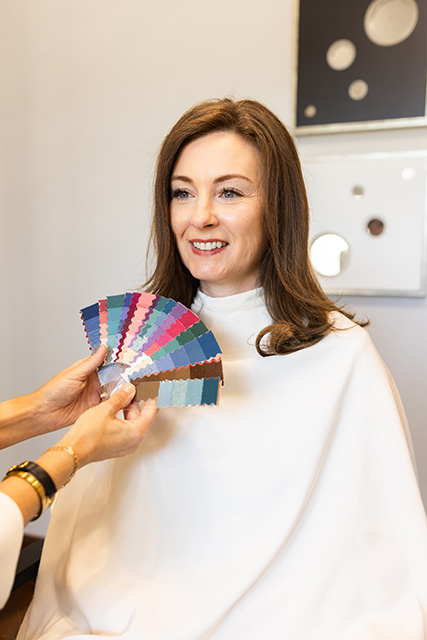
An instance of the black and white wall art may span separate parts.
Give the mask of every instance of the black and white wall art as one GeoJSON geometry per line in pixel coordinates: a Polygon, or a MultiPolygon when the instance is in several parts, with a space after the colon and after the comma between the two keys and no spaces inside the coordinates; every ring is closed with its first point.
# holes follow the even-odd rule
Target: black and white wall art
{"type": "Polygon", "coordinates": [[[426,125],[427,13],[427,0],[299,0],[298,8],[296,93],[295,106],[295,132],[299,135],[332,131],[344,131],[426,125]]]}

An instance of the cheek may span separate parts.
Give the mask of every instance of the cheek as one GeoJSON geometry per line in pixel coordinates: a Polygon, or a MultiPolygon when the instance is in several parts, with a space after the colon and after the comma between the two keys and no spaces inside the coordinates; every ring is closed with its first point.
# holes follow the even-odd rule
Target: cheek
{"type": "Polygon", "coordinates": [[[261,212],[258,214],[253,216],[250,223],[247,227],[246,232],[254,253],[258,256],[264,255],[267,245],[267,241],[266,237],[265,228],[264,218],[261,212]]]}
{"type": "Polygon", "coordinates": [[[177,243],[179,243],[180,237],[182,234],[182,224],[180,224],[180,219],[171,209],[170,214],[170,220],[172,232],[174,236],[177,243]]]}
{"type": "Polygon", "coordinates": [[[183,227],[182,222],[178,216],[174,216],[171,212],[171,218],[170,216],[171,223],[171,227],[178,253],[184,265],[186,266],[186,260],[184,248],[184,242],[182,236],[185,230],[184,225],[183,227]]]}
{"type": "Polygon", "coordinates": [[[180,240],[189,226],[191,221],[191,213],[188,206],[180,205],[173,206],[172,204],[169,210],[170,222],[172,230],[178,242],[180,240]]]}

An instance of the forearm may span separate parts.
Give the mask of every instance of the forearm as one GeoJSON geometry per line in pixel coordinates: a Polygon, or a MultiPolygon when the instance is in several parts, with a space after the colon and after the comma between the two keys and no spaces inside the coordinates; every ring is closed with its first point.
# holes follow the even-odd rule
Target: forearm
{"type": "Polygon", "coordinates": [[[33,393],[16,398],[0,403],[0,449],[4,448],[35,436],[52,432],[56,430],[73,424],[84,411],[100,403],[99,380],[95,370],[101,365],[106,352],[105,346],[101,346],[95,354],[81,360],[60,372],[33,393]]]}
{"type": "MultiPolygon", "coordinates": [[[[128,384],[117,390],[108,401],[86,411],[64,435],[56,445],[41,455],[34,463],[24,462],[9,470],[10,474],[0,484],[0,491],[6,494],[14,500],[22,512],[25,524],[35,517],[49,505],[51,496],[69,481],[77,469],[90,463],[114,457],[127,455],[135,451],[144,438],[157,413],[156,400],[148,400],[142,408],[137,404],[128,406],[135,394],[135,386],[128,384]],[[116,419],[116,413],[127,407],[127,420],[116,419]]],[[[21,418],[16,424],[23,425],[28,418],[27,406],[32,404],[25,398],[21,398],[22,406],[15,405],[13,413],[21,418]]]]}
{"type": "Polygon", "coordinates": [[[7,447],[32,437],[45,433],[49,431],[48,425],[43,420],[40,410],[40,404],[36,393],[32,393],[0,403],[0,449],[7,447]]]}

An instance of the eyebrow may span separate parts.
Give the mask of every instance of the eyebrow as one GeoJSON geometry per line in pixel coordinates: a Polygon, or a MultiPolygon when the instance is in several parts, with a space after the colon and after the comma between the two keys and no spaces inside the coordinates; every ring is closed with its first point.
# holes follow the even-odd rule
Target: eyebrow
{"type": "MultiPolygon", "coordinates": [[[[242,179],[252,184],[252,181],[246,176],[239,174],[226,174],[215,179],[213,184],[217,184],[228,180],[235,179],[242,179]]],[[[176,175],[171,176],[171,181],[177,180],[182,181],[186,183],[193,183],[193,180],[186,176],[176,175]]]]}

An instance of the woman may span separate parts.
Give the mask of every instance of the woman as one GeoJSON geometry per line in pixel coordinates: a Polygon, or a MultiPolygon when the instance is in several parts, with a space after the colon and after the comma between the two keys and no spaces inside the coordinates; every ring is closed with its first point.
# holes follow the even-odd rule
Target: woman
{"type": "Polygon", "coordinates": [[[225,381],[220,406],[162,410],[139,451],[125,462],[114,462],[80,477],[58,504],[50,529],[34,602],[18,638],[25,640],[114,636],[128,640],[257,639],[327,640],[372,639],[420,640],[426,637],[427,579],[426,524],[407,441],[403,412],[392,381],[365,331],[336,309],[319,288],[308,261],[308,206],[297,153],[287,130],[269,110],[254,101],[220,100],[197,105],[181,118],[164,141],[157,166],[153,238],[158,258],[149,289],[189,304],[214,333],[222,349],[225,381]],[[61,532],[73,522],[73,535],[63,541],[61,532]],[[81,502],[84,492],[93,493],[92,501],[81,502]]]}
{"type": "Polygon", "coordinates": [[[151,400],[141,410],[136,402],[130,405],[136,391],[133,385],[123,386],[106,402],[100,407],[99,384],[95,370],[103,363],[107,349],[102,345],[96,353],[77,362],[60,372],[35,392],[0,403],[0,449],[35,436],[64,427],[77,420],[71,429],[56,444],[41,455],[34,463],[26,461],[11,468],[0,485],[0,609],[4,606],[12,586],[25,525],[39,517],[50,504],[56,492],[71,480],[78,469],[92,462],[125,455],[135,450],[142,440],[156,414],[156,410],[151,400]],[[127,420],[116,419],[116,414],[123,409],[127,410],[127,420]]]}

